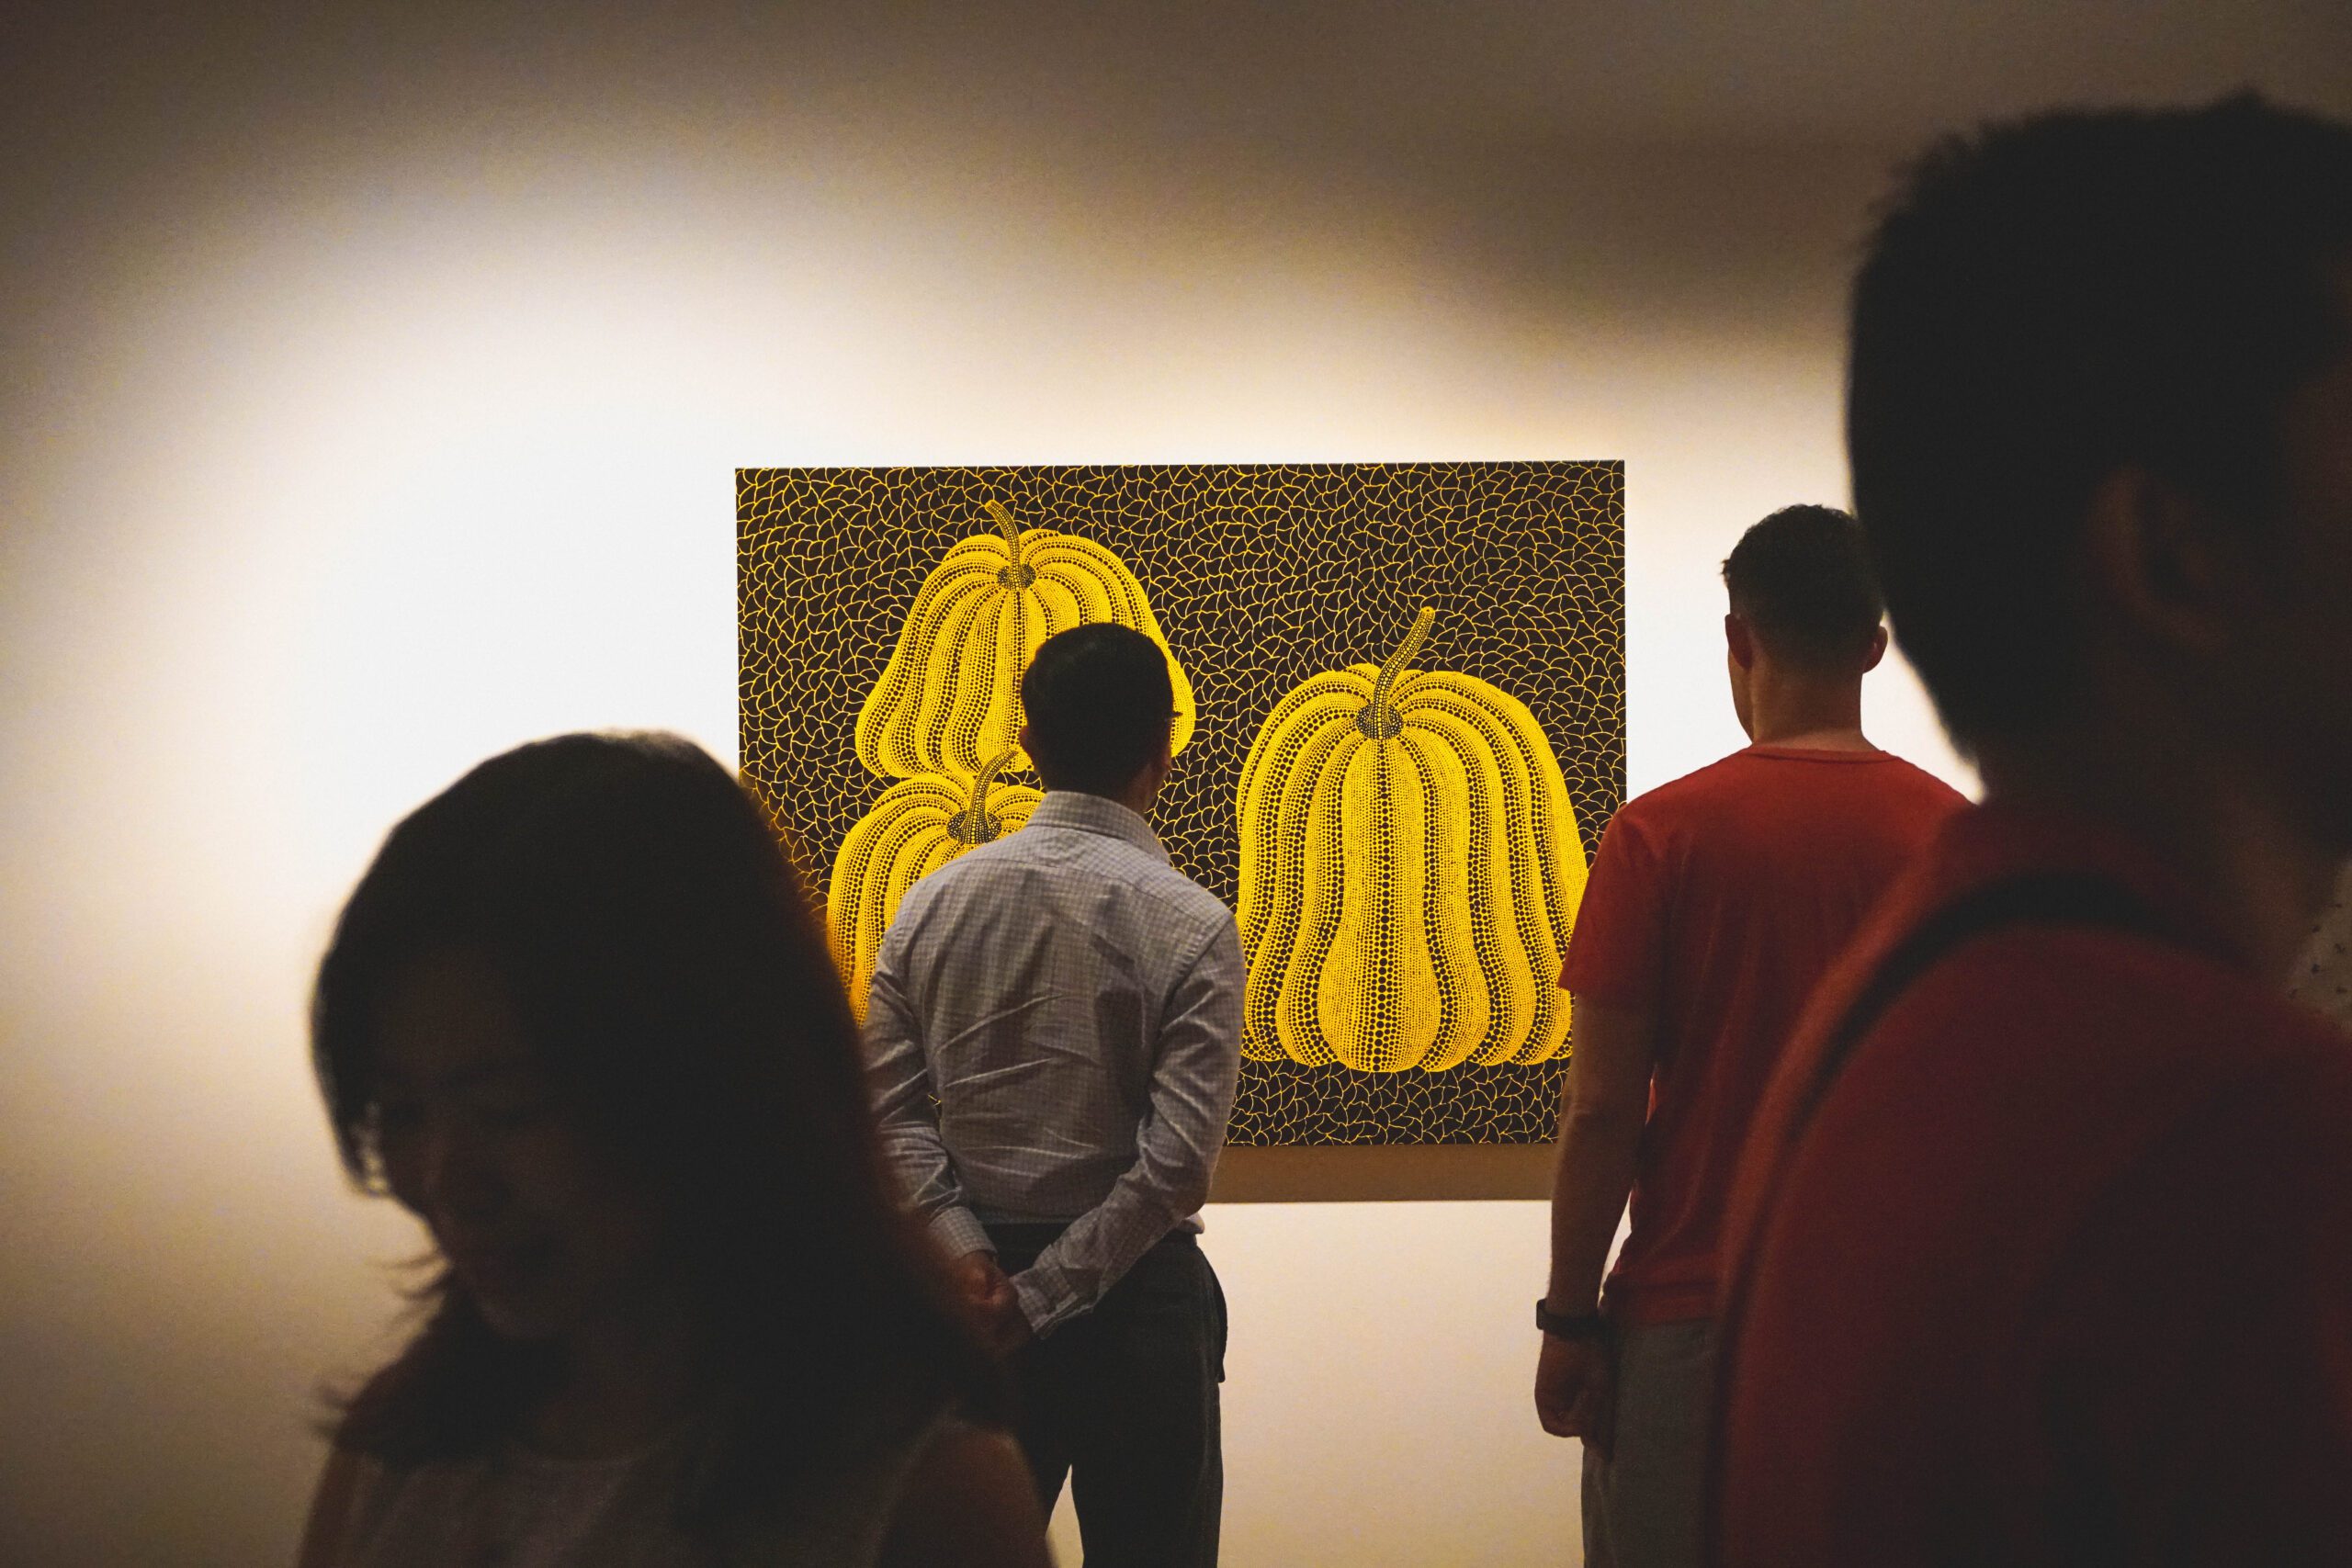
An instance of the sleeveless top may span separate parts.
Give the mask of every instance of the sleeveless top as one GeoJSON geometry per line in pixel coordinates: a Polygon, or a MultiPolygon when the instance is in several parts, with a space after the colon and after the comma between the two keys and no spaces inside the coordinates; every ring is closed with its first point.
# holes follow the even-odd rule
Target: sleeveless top
{"type": "Polygon", "coordinates": [[[340,1541],[329,1560],[337,1568],[709,1568],[738,1563],[763,1568],[867,1568],[876,1562],[909,1475],[931,1444],[957,1423],[957,1417],[943,1412],[897,1441],[869,1452],[859,1465],[829,1474],[731,1533],[723,1549],[684,1531],[674,1516],[690,1431],[682,1429],[634,1454],[594,1461],[556,1458],[510,1442],[492,1454],[400,1467],[361,1454],[340,1541]]]}
{"type": "Polygon", "coordinates": [[[2339,1026],[2352,1031],[2352,864],[2347,864],[2339,875],[2332,904],[2321,916],[2295,965],[2290,979],[2289,995],[2325,1014],[2339,1026]]]}

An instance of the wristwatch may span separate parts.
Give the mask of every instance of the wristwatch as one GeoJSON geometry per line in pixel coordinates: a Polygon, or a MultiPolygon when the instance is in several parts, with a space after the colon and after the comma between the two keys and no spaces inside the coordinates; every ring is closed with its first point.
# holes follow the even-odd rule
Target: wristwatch
{"type": "Polygon", "coordinates": [[[1536,1325],[1543,1333],[1568,1341],[1597,1341],[1604,1337],[1606,1321],[1598,1312],[1574,1315],[1559,1314],[1551,1309],[1544,1299],[1539,1298],[1536,1303],[1536,1325]]]}

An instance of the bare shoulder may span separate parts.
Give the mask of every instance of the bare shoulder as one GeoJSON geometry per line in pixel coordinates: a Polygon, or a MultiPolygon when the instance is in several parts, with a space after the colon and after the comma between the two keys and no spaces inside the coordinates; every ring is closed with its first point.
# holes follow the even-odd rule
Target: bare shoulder
{"type": "Polygon", "coordinates": [[[961,1422],[949,1422],[931,1439],[909,1477],[879,1556],[880,1568],[902,1568],[951,1563],[980,1568],[1050,1568],[1043,1518],[1027,1466],[1014,1442],[1001,1431],[961,1422]]]}

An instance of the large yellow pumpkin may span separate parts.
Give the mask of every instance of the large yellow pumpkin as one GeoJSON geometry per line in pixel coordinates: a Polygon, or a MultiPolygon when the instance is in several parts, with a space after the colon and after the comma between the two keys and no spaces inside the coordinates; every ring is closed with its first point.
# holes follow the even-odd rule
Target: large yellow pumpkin
{"type": "Polygon", "coordinates": [[[864,1021],[876,953],[907,890],[919,879],[977,846],[1023,828],[1043,795],[1036,789],[998,782],[1013,752],[1003,748],[973,775],[961,779],[930,773],[895,782],[848,831],[832,870],[826,910],[829,943],[858,1021],[864,1021]]]}
{"type": "Polygon", "coordinates": [[[1563,776],[1542,728],[1523,704],[1476,676],[1408,669],[1436,617],[1425,607],[1388,660],[1316,675],[1296,687],[1273,708],[1247,753],[1240,786],[1240,935],[1248,960],[1243,1051],[1251,1057],[1383,1072],[1550,1059],[1567,1039],[1569,999],[1555,983],[1588,871],[1563,776]]]}
{"type": "Polygon", "coordinates": [[[1016,741],[1022,721],[1018,682],[1039,645],[1050,635],[1080,624],[1114,622],[1142,632],[1167,652],[1177,712],[1170,745],[1181,750],[1194,727],[1190,682],[1165,640],[1139,582],[1114,554],[1091,541],[1044,528],[1023,529],[1001,502],[983,503],[997,530],[959,540],[923,581],[883,674],[857,716],[855,743],[859,760],[878,775],[904,778],[924,773],[973,774],[994,751],[1014,747],[1013,770],[1030,765],[1016,741]]]}

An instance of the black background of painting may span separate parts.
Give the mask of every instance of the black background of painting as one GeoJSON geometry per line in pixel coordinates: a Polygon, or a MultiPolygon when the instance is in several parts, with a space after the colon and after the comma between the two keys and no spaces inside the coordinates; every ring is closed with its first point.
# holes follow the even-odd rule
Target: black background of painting
{"type": "MultiPolygon", "coordinates": [[[[1528,704],[1560,761],[1588,857],[1623,795],[1624,765],[1623,466],[1610,461],[1409,464],[746,469],[738,473],[741,737],[744,774],[770,803],[804,878],[820,893],[843,835],[887,785],[854,759],[855,714],[883,670],[920,583],[956,540],[989,528],[979,503],[1001,499],[1023,524],[1076,533],[1111,548],[1137,577],[1196,696],[1199,719],[1154,818],[1177,866],[1230,903],[1238,890],[1234,803],[1241,762],[1265,715],[1296,682],[1319,671],[1383,660],[1425,603],[1439,615],[1416,667],[1473,672],[1528,704]]],[[[1242,1145],[1531,1143],[1553,1136],[1561,1060],[1551,1063],[1382,1075],[1246,1061],[1230,1137],[1242,1145]]]]}

